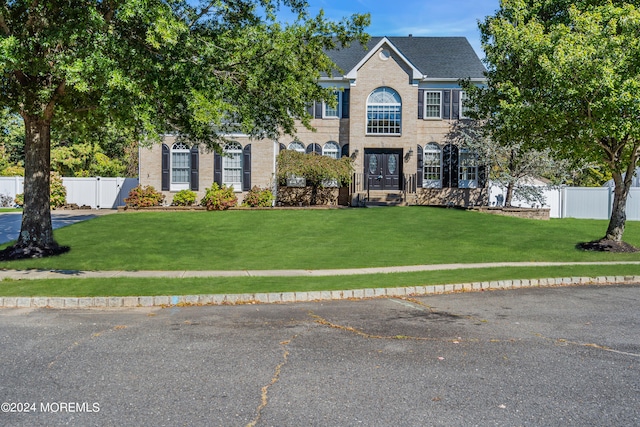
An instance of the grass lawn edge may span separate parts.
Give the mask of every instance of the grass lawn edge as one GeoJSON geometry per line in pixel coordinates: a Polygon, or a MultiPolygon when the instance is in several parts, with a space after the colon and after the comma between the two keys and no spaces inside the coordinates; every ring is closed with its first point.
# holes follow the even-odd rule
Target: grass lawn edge
{"type": "Polygon", "coordinates": [[[369,289],[383,289],[427,287],[443,285],[467,285],[473,289],[486,289],[492,281],[496,287],[508,287],[498,282],[511,281],[512,285],[527,282],[526,286],[611,282],[640,282],[640,273],[638,265],[626,264],[604,265],[546,267],[509,267],[427,271],[403,273],[387,273],[341,276],[292,277],[276,276],[246,277],[164,278],[155,277],[135,278],[126,277],[115,278],[23,279],[5,279],[0,282],[0,298],[40,298],[145,297],[182,295],[249,295],[283,293],[350,291],[369,289]]]}

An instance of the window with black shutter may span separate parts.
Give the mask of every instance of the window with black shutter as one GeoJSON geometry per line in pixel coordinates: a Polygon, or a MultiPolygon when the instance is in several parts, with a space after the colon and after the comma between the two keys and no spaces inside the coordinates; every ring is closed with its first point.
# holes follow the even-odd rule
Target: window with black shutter
{"type": "Polygon", "coordinates": [[[243,161],[242,168],[243,166],[242,191],[249,191],[251,188],[251,144],[249,144],[244,147],[243,152],[243,161]]]}
{"type": "Polygon", "coordinates": [[[199,149],[198,145],[194,145],[190,151],[190,189],[193,191],[199,191],[199,149]]]}
{"type": "Polygon", "coordinates": [[[417,147],[417,187],[419,188],[423,186],[423,169],[424,165],[423,160],[423,150],[422,146],[418,144],[417,147]]]}
{"type": "Polygon", "coordinates": [[[222,157],[218,152],[214,153],[214,182],[218,184],[220,186],[222,186],[223,182],[222,173],[222,157]]]}
{"type": "Polygon", "coordinates": [[[447,90],[446,90],[442,92],[443,100],[442,104],[443,108],[442,117],[444,119],[450,119],[451,117],[451,91],[447,90]]]}
{"type": "Polygon", "coordinates": [[[442,178],[443,182],[443,188],[458,188],[458,160],[459,154],[458,147],[452,144],[447,144],[443,149],[443,174],[442,178]]]}
{"type": "Polygon", "coordinates": [[[342,118],[349,118],[350,95],[350,89],[345,89],[342,94],[342,98],[341,115],[342,118]]]}
{"type": "Polygon", "coordinates": [[[162,191],[170,191],[170,149],[166,144],[162,144],[162,154],[161,177],[161,187],[162,191]]]}

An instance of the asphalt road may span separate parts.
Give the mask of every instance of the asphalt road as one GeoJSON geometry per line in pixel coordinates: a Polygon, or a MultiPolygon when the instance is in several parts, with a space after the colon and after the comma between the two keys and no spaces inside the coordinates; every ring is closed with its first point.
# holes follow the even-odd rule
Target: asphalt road
{"type": "MultiPolygon", "coordinates": [[[[99,215],[116,212],[113,210],[88,210],[86,211],[68,211],[52,212],[52,227],[56,229],[82,221],[85,221],[94,218],[99,215]]],[[[14,213],[10,212],[0,213],[0,244],[6,243],[17,239],[20,231],[22,218],[22,213],[18,212],[14,213]]]]}
{"type": "Polygon", "coordinates": [[[23,426],[85,425],[190,426],[629,426],[640,424],[640,285],[530,289],[442,295],[407,300],[394,298],[302,304],[186,307],[159,309],[95,310],[0,309],[0,399],[3,411],[29,408],[30,413],[0,412],[0,425],[23,426]]]}

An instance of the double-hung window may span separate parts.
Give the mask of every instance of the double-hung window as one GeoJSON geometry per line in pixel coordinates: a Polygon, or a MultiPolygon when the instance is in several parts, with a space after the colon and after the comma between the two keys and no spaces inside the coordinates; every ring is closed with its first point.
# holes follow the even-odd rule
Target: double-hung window
{"type": "Polygon", "coordinates": [[[171,149],[171,191],[177,191],[185,189],[189,189],[190,179],[190,150],[184,143],[174,143],[171,149]]]}
{"type": "Polygon", "coordinates": [[[367,100],[367,122],[366,133],[370,135],[374,134],[385,135],[400,135],[402,128],[402,104],[400,96],[396,91],[388,87],[382,87],[374,90],[369,96],[367,100]]]}
{"type": "Polygon", "coordinates": [[[442,188],[442,150],[438,144],[434,143],[430,143],[425,146],[423,154],[423,165],[424,169],[423,182],[423,187],[432,188],[442,188]]]}
{"type": "Polygon", "coordinates": [[[325,102],[323,104],[323,118],[340,118],[340,113],[341,91],[334,91],[335,102],[335,106],[331,106],[325,102]]]}
{"type": "Polygon", "coordinates": [[[472,108],[466,92],[462,91],[460,93],[460,110],[459,117],[460,119],[464,119],[468,118],[468,114],[467,114],[472,108]]]}
{"type": "Polygon", "coordinates": [[[229,187],[233,187],[236,191],[242,191],[242,178],[243,174],[242,161],[242,148],[240,144],[236,142],[230,142],[225,145],[224,150],[224,154],[222,157],[222,177],[223,183],[229,187]]]}
{"type": "Polygon", "coordinates": [[[424,91],[424,117],[427,119],[442,119],[442,91],[424,91]]]}
{"type": "Polygon", "coordinates": [[[477,155],[473,152],[462,148],[459,155],[459,164],[458,169],[459,173],[458,188],[477,188],[478,184],[478,166],[477,155]]]}

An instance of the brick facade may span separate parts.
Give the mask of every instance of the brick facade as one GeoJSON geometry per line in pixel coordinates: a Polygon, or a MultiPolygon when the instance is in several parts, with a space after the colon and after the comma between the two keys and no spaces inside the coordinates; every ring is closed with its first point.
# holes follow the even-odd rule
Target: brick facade
{"type": "MultiPolygon", "coordinates": [[[[471,77],[480,82],[482,72],[479,60],[466,41],[458,38],[409,38],[378,38],[371,41],[370,50],[351,50],[334,59],[343,68],[344,78],[320,80],[320,84],[349,92],[348,118],[315,118],[311,120],[314,132],[298,125],[296,137],[282,136],[279,141],[253,140],[243,136],[229,138],[244,147],[251,143],[251,185],[272,188],[275,174],[275,158],[282,143],[285,147],[295,140],[307,147],[311,144],[323,146],[330,141],[337,142],[341,149],[348,143],[348,153],[354,160],[355,182],[350,189],[350,202],[372,196],[367,187],[367,173],[365,169],[365,152],[383,152],[387,149],[399,154],[400,188],[387,193],[404,193],[404,202],[410,204],[451,205],[469,206],[487,204],[486,188],[422,188],[416,184],[420,179],[418,147],[433,142],[442,147],[449,143],[446,136],[459,116],[440,119],[419,118],[419,90],[449,91],[459,90],[458,79],[471,77]],[[401,133],[389,135],[367,134],[367,101],[372,91],[383,87],[392,89],[400,96],[402,108],[401,133]],[[442,58],[455,57],[459,70],[450,64],[434,66],[440,51],[442,58]],[[406,46],[411,58],[396,45],[406,46]],[[461,61],[456,55],[457,51],[463,57],[461,61]]],[[[160,144],[140,149],[140,183],[161,189],[162,180],[162,152],[160,144]]],[[[199,199],[214,181],[214,153],[201,149],[199,159],[199,199]]],[[[303,190],[282,189],[282,200],[290,198],[303,190]]],[[[176,138],[167,136],[164,143],[170,147],[176,138]]],[[[174,191],[164,191],[170,204],[174,191]]],[[[244,193],[237,188],[240,201],[244,193]]],[[[338,199],[330,197],[332,204],[338,199]]]]}

